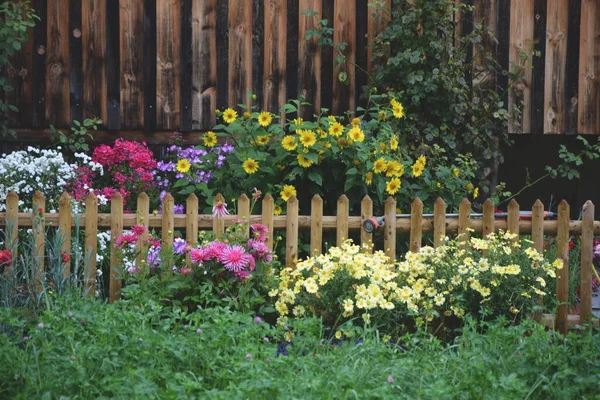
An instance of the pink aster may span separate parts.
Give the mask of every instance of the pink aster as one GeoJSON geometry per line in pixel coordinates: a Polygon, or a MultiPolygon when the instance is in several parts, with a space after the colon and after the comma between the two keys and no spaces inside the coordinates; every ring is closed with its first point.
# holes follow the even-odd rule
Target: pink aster
{"type": "Polygon", "coordinates": [[[227,246],[225,243],[221,242],[212,242],[209,244],[208,251],[209,259],[220,259],[224,251],[227,246]]]}
{"type": "Polygon", "coordinates": [[[248,246],[255,259],[268,262],[272,262],[272,255],[271,251],[265,243],[261,241],[253,239],[249,239],[248,242],[248,246]]]}
{"type": "Polygon", "coordinates": [[[131,229],[134,234],[139,236],[143,235],[146,231],[146,228],[142,225],[136,225],[131,228],[131,229]]]}
{"type": "Polygon", "coordinates": [[[242,271],[246,266],[247,268],[249,262],[248,255],[243,247],[239,245],[227,245],[223,250],[219,260],[223,265],[225,269],[233,272],[237,272],[242,271]]]}
{"type": "Polygon", "coordinates": [[[221,202],[223,201],[219,201],[214,203],[212,211],[213,211],[213,218],[215,217],[222,218],[227,215],[229,215],[229,213],[227,210],[227,203],[221,202]]]}
{"type": "Polygon", "coordinates": [[[268,232],[268,228],[265,226],[261,224],[252,224],[251,227],[253,234],[258,240],[263,241],[265,240],[265,236],[268,232]]]}
{"type": "Polygon", "coordinates": [[[205,246],[201,246],[201,247],[193,249],[190,252],[190,257],[193,262],[198,263],[202,263],[210,260],[213,258],[210,251],[209,247],[205,246]]]}

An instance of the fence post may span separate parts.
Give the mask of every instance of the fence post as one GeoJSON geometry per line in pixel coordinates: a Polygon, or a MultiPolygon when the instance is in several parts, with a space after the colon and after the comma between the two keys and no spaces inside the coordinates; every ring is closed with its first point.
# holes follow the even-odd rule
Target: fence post
{"type": "Polygon", "coordinates": [[[543,241],[544,231],[543,223],[544,221],[544,206],[541,201],[537,199],[532,207],[532,235],[533,247],[541,254],[543,254],[544,240],[543,241]]]}
{"type": "Polygon", "coordinates": [[[470,234],[469,230],[470,222],[471,204],[467,198],[463,198],[459,206],[458,232],[461,242],[465,243],[469,241],[470,234]]]}
{"type": "Polygon", "coordinates": [[[373,234],[366,232],[363,228],[363,224],[365,221],[373,216],[373,203],[371,199],[368,195],[366,195],[361,202],[361,222],[360,229],[361,245],[372,244],[373,240],[373,234]]]}
{"type": "MultiPolygon", "coordinates": [[[[161,239],[161,249],[172,249],[174,240],[174,200],[171,194],[167,193],[163,198],[162,209],[161,239]]],[[[166,273],[171,275],[172,271],[173,261],[171,255],[173,251],[170,251],[166,264],[167,269],[166,273]]]]}
{"type": "Polygon", "coordinates": [[[581,299],[580,308],[580,325],[589,321],[592,310],[592,280],[593,256],[593,226],[595,210],[594,204],[589,200],[583,206],[582,228],[581,245],[581,258],[580,281],[580,295],[581,299]]]}
{"type": "Polygon", "coordinates": [[[495,209],[494,205],[489,198],[483,203],[483,213],[482,224],[483,222],[482,231],[482,235],[485,239],[489,234],[494,232],[494,224],[495,220],[494,215],[495,209]]]}
{"type": "Polygon", "coordinates": [[[96,284],[96,266],[98,219],[98,206],[97,199],[94,193],[90,192],[85,201],[85,214],[84,218],[85,222],[85,251],[84,284],[84,288],[88,296],[95,296],[96,284]]]}
{"type": "MultiPolygon", "coordinates": [[[[189,246],[193,246],[197,244],[198,240],[198,197],[193,193],[188,196],[186,200],[186,241],[189,246]]],[[[189,252],[186,257],[189,262],[189,252]]]]}
{"type": "Polygon", "coordinates": [[[318,194],[314,195],[311,201],[311,232],[310,247],[312,256],[319,256],[322,252],[322,228],[323,206],[323,200],[318,194]]]}
{"type": "Polygon", "coordinates": [[[36,285],[40,293],[43,290],[44,278],[44,264],[45,242],[45,230],[44,226],[45,212],[45,196],[39,191],[35,191],[32,202],[32,220],[33,224],[34,246],[36,257],[37,271],[34,272],[36,285]]]}
{"type": "Polygon", "coordinates": [[[507,218],[507,225],[508,231],[512,233],[517,235],[514,240],[515,242],[519,241],[519,233],[520,235],[519,228],[519,205],[513,197],[509,203],[507,210],[508,215],[507,218]]]}
{"type": "Polygon", "coordinates": [[[556,286],[556,297],[558,305],[555,322],[555,327],[561,334],[567,334],[568,306],[569,276],[569,248],[570,234],[569,230],[570,216],[570,206],[564,199],[558,204],[557,239],[557,256],[561,258],[563,262],[563,268],[557,271],[556,286]]]}
{"type": "Polygon", "coordinates": [[[119,295],[118,294],[121,288],[122,281],[119,275],[119,269],[121,274],[123,273],[121,262],[116,245],[118,237],[123,234],[123,197],[119,192],[115,192],[112,197],[111,202],[111,239],[110,262],[109,300],[111,303],[118,299],[119,295]]]}
{"type": "Polygon", "coordinates": [[[299,205],[296,196],[292,196],[287,203],[286,232],[286,267],[292,267],[296,262],[298,255],[298,219],[299,205]]]}
{"type": "Polygon", "coordinates": [[[62,239],[61,254],[66,254],[69,258],[69,262],[63,262],[64,268],[63,272],[65,277],[70,277],[70,268],[71,264],[70,260],[71,250],[72,215],[71,202],[71,196],[66,192],[64,192],[60,197],[59,204],[59,219],[58,224],[59,234],[62,239]]]}
{"type": "MultiPolygon", "coordinates": [[[[216,238],[217,239],[221,239],[224,233],[224,219],[220,216],[214,216],[213,219],[213,232],[216,238]]],[[[218,204],[226,204],[223,195],[219,193],[213,198],[213,207],[218,204]]]]}
{"type": "Polygon", "coordinates": [[[238,199],[238,218],[247,223],[244,229],[245,237],[249,237],[250,213],[250,203],[249,199],[244,192],[238,199]]]}
{"type": "Polygon", "coordinates": [[[434,246],[436,247],[443,243],[443,239],[446,235],[446,205],[442,198],[438,197],[434,204],[434,222],[433,220],[434,228],[434,246]]]}
{"type": "Polygon", "coordinates": [[[343,193],[339,198],[337,202],[336,232],[336,244],[339,248],[345,240],[348,239],[348,225],[349,203],[347,196],[343,193]]]}
{"type": "Polygon", "coordinates": [[[415,198],[411,205],[410,246],[410,252],[417,252],[421,246],[422,242],[422,226],[423,204],[420,198],[415,198]]]}
{"type": "MultiPolygon", "coordinates": [[[[11,252],[13,259],[16,259],[18,254],[18,206],[19,198],[17,194],[12,190],[8,195],[6,201],[6,212],[5,217],[7,228],[7,241],[10,240],[10,243],[7,243],[7,246],[11,252]],[[8,231],[9,228],[13,228],[11,232],[8,231]]],[[[5,268],[5,272],[8,272],[8,268],[5,268]]]]}
{"type": "Polygon", "coordinates": [[[149,196],[145,193],[140,193],[137,199],[137,219],[136,223],[139,225],[143,225],[146,228],[144,234],[139,237],[136,247],[137,254],[137,264],[140,265],[143,259],[143,256],[147,254],[147,249],[148,247],[147,240],[149,236],[150,221],[149,220],[149,196]]]}
{"type": "Polygon", "coordinates": [[[274,202],[273,198],[269,193],[262,199],[262,224],[267,228],[267,232],[265,240],[265,244],[272,250],[273,249],[274,227],[273,219],[274,211],[274,202]]]}
{"type": "Polygon", "coordinates": [[[384,216],[384,247],[385,253],[389,258],[392,263],[395,259],[396,247],[396,202],[393,197],[389,196],[385,201],[384,216]]]}

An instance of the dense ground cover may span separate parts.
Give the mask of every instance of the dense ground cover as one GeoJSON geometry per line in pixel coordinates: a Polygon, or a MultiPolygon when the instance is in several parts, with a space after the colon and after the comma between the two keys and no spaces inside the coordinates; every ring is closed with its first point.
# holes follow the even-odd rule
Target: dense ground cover
{"type": "Polygon", "coordinates": [[[531,322],[508,327],[498,323],[485,324],[469,323],[454,342],[447,345],[426,334],[406,335],[393,344],[381,338],[373,331],[361,331],[360,340],[336,340],[323,331],[319,320],[309,319],[303,321],[295,338],[286,346],[280,331],[250,315],[221,309],[200,310],[187,314],[177,309],[163,308],[156,300],[120,301],[110,305],[67,294],[57,301],[55,308],[34,319],[18,318],[14,310],[2,309],[0,318],[7,325],[0,336],[0,398],[359,398],[592,398],[597,395],[600,361],[600,336],[594,331],[577,331],[563,337],[531,322]]]}

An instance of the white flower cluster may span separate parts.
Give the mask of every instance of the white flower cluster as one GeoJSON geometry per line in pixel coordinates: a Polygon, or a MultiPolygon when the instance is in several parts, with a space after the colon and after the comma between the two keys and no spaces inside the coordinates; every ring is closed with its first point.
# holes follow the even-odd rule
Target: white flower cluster
{"type": "Polygon", "coordinates": [[[27,212],[31,211],[31,201],[33,194],[37,191],[43,192],[47,199],[47,210],[56,211],[58,198],[70,181],[76,177],[76,169],[81,165],[86,165],[96,171],[103,172],[101,166],[91,161],[90,157],[81,153],[75,155],[81,162],[71,164],[67,162],[59,151],[60,147],[55,150],[42,150],[29,146],[27,150],[17,151],[8,154],[3,154],[0,158],[0,211],[4,211],[6,207],[6,198],[9,192],[14,191],[20,196],[19,206],[21,211],[27,212]]]}

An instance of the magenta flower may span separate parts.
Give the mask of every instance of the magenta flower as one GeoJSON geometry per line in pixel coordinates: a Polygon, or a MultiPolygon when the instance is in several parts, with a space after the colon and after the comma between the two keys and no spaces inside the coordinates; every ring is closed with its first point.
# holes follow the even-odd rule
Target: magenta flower
{"type": "Polygon", "coordinates": [[[199,264],[208,261],[212,259],[211,253],[209,247],[205,246],[201,246],[201,247],[193,249],[190,252],[190,257],[192,261],[199,264]]]}
{"type": "Polygon", "coordinates": [[[268,228],[265,226],[261,224],[252,224],[250,228],[251,228],[254,238],[255,236],[258,240],[263,241],[265,240],[265,236],[268,232],[268,228]]]}
{"type": "Polygon", "coordinates": [[[181,268],[180,273],[182,275],[187,275],[191,273],[192,271],[191,269],[186,266],[185,266],[181,268]]]}
{"type": "Polygon", "coordinates": [[[146,230],[145,226],[141,225],[136,225],[132,227],[131,230],[135,235],[139,236],[143,235],[146,231],[146,230]]]}
{"type": "Polygon", "coordinates": [[[225,269],[233,272],[237,272],[241,271],[248,266],[249,261],[247,256],[248,256],[243,247],[239,245],[226,245],[221,254],[219,260],[223,265],[225,269]]]}
{"type": "Polygon", "coordinates": [[[208,251],[210,259],[215,259],[219,260],[227,246],[228,245],[222,242],[211,242],[209,245],[208,251]]]}
{"type": "Polygon", "coordinates": [[[213,211],[213,217],[222,218],[227,215],[229,215],[229,213],[227,210],[227,203],[221,202],[223,201],[219,201],[214,203],[212,211],[213,211]]]}
{"type": "Polygon", "coordinates": [[[261,198],[262,192],[255,187],[254,186],[252,196],[254,200],[257,200],[261,198]]]}

